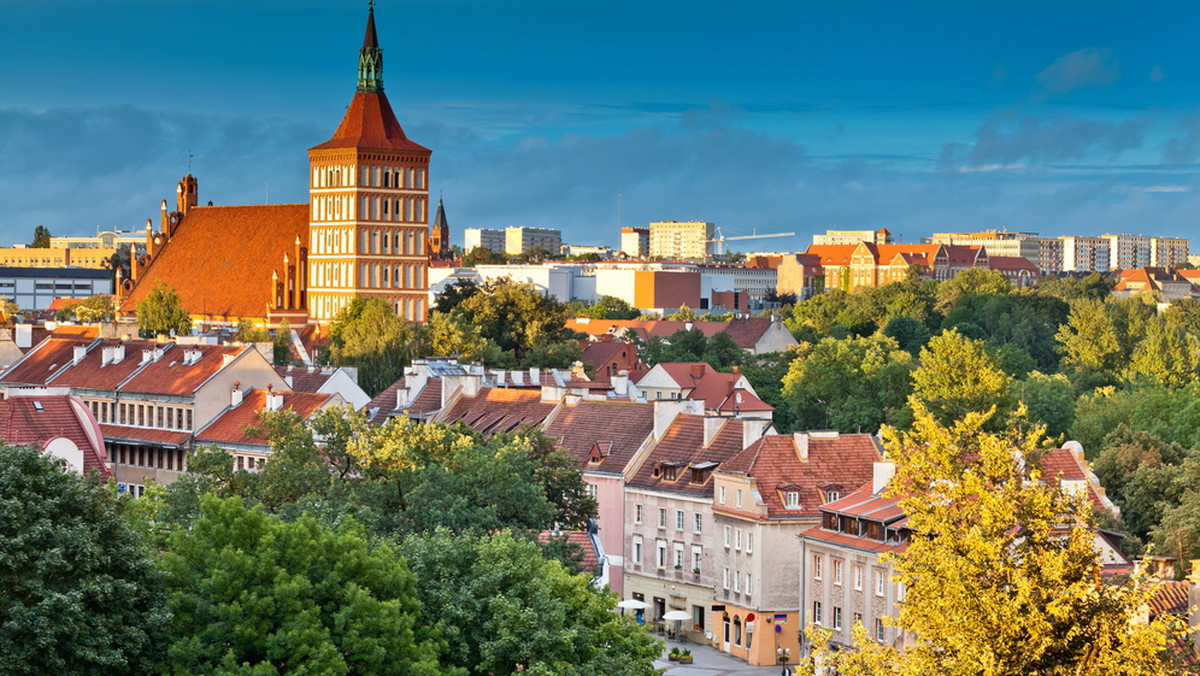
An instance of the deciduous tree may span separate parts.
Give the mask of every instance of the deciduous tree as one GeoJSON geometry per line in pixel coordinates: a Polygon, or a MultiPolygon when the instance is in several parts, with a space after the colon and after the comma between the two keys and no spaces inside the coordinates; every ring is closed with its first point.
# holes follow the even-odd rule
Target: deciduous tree
{"type": "Polygon", "coordinates": [[[139,333],[144,337],[152,337],[158,334],[186,335],[191,331],[191,319],[176,290],[159,279],[145,298],[136,304],[136,310],[139,333]]]}
{"type": "Polygon", "coordinates": [[[1003,371],[997,358],[982,341],[969,339],[956,331],[952,330],[930,340],[927,346],[921,350],[920,365],[913,373],[913,399],[918,400],[942,425],[948,425],[972,412],[985,412],[994,407],[999,413],[993,424],[1003,424],[1003,417],[1010,405],[1009,394],[1012,379],[1003,371]]]}

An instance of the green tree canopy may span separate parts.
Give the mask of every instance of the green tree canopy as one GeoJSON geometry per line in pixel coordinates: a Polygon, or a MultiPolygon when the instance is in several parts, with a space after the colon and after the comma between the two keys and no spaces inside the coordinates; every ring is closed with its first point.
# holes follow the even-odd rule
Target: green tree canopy
{"type": "Polygon", "coordinates": [[[359,385],[373,397],[398,380],[403,374],[403,369],[411,363],[412,359],[424,352],[424,337],[420,328],[399,317],[385,299],[357,297],[337,314],[330,328],[330,360],[337,365],[357,366],[359,370],[359,385]]]}
{"type": "Polygon", "coordinates": [[[444,530],[407,539],[401,547],[417,577],[418,596],[424,601],[422,624],[438,629],[450,648],[445,662],[475,675],[508,674],[524,671],[536,674],[573,674],[603,676],[651,676],[658,673],[653,664],[662,646],[631,620],[612,612],[615,596],[591,589],[586,576],[572,576],[556,561],[545,560],[536,543],[504,533],[482,536],[456,535],[444,530]]]}
{"type": "Polygon", "coordinates": [[[418,621],[420,610],[413,574],[387,545],[371,545],[353,524],[332,531],[307,516],[288,524],[257,509],[244,509],[239,499],[209,499],[202,505],[202,515],[192,529],[176,533],[164,561],[171,591],[172,631],[174,638],[162,671],[173,674],[286,673],[339,674],[438,674],[438,653],[443,648],[418,621]]]}
{"type": "MultiPolygon", "coordinates": [[[[484,284],[480,292],[465,299],[456,305],[451,314],[461,320],[461,326],[472,328],[483,338],[493,343],[502,351],[512,355],[514,364],[522,362],[527,352],[536,348],[563,342],[574,335],[564,327],[568,314],[566,305],[537,291],[532,285],[505,278],[484,284]]],[[[551,364],[531,364],[543,367],[551,364]]]]}
{"type": "Polygon", "coordinates": [[[167,640],[162,628],[169,618],[162,578],[149,551],[122,518],[121,505],[110,490],[65,471],[64,463],[33,449],[0,445],[0,590],[0,669],[9,674],[130,674],[151,672],[167,640]]]}
{"type": "Polygon", "coordinates": [[[956,331],[952,330],[930,340],[927,346],[921,350],[920,365],[913,373],[913,399],[920,401],[941,424],[948,425],[972,412],[985,412],[993,407],[997,408],[996,424],[1002,424],[1003,417],[1010,405],[1009,392],[1012,380],[1003,370],[995,354],[981,341],[969,339],[956,331]]]}
{"type": "Polygon", "coordinates": [[[186,335],[191,331],[191,319],[174,287],[169,286],[159,279],[145,298],[136,304],[136,311],[139,333],[144,337],[153,337],[158,334],[186,335]]]}
{"type": "Polygon", "coordinates": [[[906,418],[905,403],[911,389],[910,374],[913,368],[911,356],[899,348],[894,340],[883,335],[863,338],[824,339],[795,358],[783,380],[783,397],[785,404],[795,412],[795,426],[799,429],[836,429],[848,433],[862,431],[873,432],[886,422],[896,423],[906,418]]]}
{"type": "Polygon", "coordinates": [[[50,240],[51,234],[49,230],[43,225],[38,225],[35,228],[30,248],[49,248],[51,244],[50,240]]]}

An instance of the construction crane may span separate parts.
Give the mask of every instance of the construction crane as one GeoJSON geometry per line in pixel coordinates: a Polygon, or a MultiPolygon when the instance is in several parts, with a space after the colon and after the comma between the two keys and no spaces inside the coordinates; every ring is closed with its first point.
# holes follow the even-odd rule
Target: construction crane
{"type": "Polygon", "coordinates": [[[794,236],[794,232],[767,234],[756,234],[737,236],[724,236],[719,227],[715,230],[717,236],[713,239],[706,240],[706,243],[714,243],[717,245],[715,255],[724,255],[724,242],[729,241],[794,236]]]}

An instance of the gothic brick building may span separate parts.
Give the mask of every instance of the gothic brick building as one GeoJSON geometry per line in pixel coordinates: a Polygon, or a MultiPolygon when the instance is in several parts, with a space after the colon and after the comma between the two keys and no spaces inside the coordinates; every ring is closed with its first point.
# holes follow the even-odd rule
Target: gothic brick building
{"type": "Polygon", "coordinates": [[[424,322],[427,316],[427,274],[431,238],[441,247],[448,234],[441,230],[429,237],[428,170],[431,151],[407,138],[383,91],[383,51],[378,45],[372,6],[359,56],[357,90],[333,138],[309,149],[309,204],[242,206],[198,206],[198,180],[189,174],[178,183],[175,211],[169,211],[166,199],[162,203],[159,230],[146,221],[147,252],[132,262],[130,278],[118,281],[122,313],[131,314],[159,280],[174,287],[194,321],[229,324],[245,318],[276,325],[285,317],[292,326],[329,323],[354,296],[384,298],[409,321],[424,322]]]}

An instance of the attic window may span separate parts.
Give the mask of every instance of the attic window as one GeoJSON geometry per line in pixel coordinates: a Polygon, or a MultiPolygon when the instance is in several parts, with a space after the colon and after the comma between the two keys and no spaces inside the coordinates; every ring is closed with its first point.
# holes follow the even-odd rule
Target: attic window
{"type": "Polygon", "coordinates": [[[666,462],[661,464],[663,479],[667,481],[675,481],[679,475],[679,469],[686,464],[675,460],[670,462],[666,462]]]}
{"type": "Polygon", "coordinates": [[[840,496],[840,492],[835,490],[827,490],[825,493],[826,501],[827,503],[832,502],[838,500],[840,496]]]}
{"type": "Polygon", "coordinates": [[[612,441],[605,441],[603,442],[595,442],[589,452],[589,462],[593,464],[599,464],[611,453],[612,441]]]}
{"type": "Polygon", "coordinates": [[[823,526],[824,529],[832,531],[836,531],[837,527],[838,519],[837,515],[832,513],[824,513],[823,526]]]}
{"type": "Polygon", "coordinates": [[[43,404],[39,401],[35,399],[32,403],[35,410],[40,411],[44,410],[43,404]]]}
{"type": "Polygon", "coordinates": [[[789,509],[800,509],[799,491],[793,490],[785,491],[785,507],[789,509]]]}

